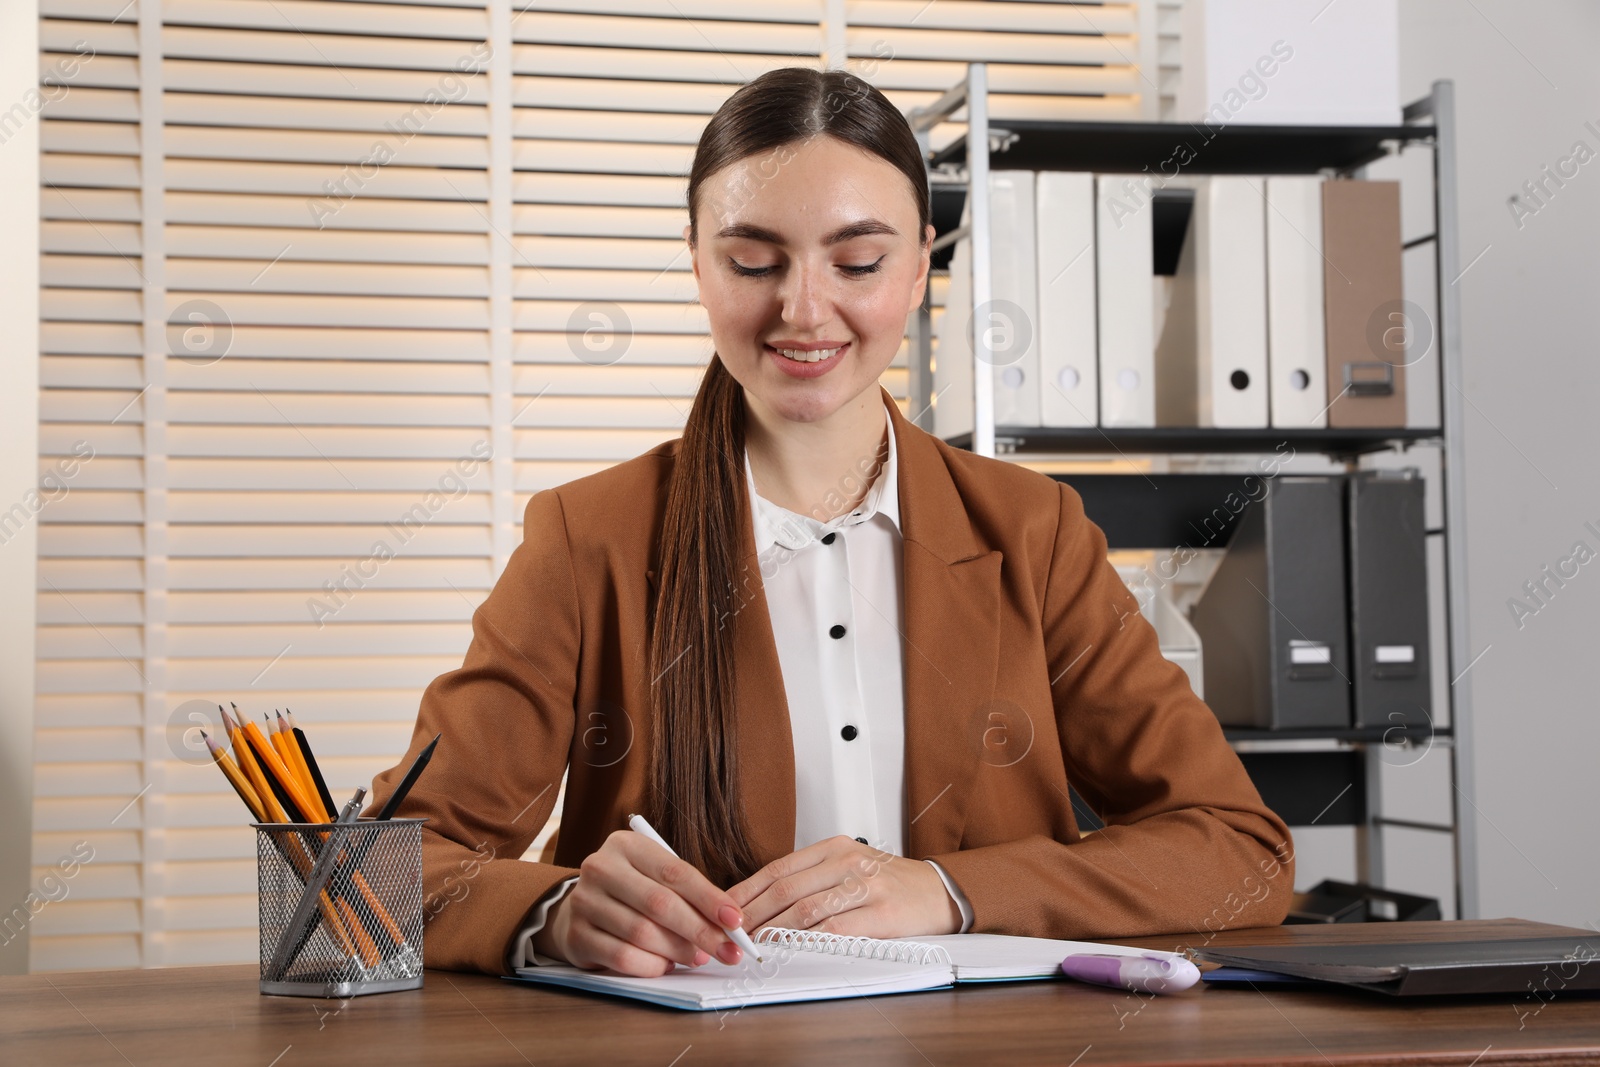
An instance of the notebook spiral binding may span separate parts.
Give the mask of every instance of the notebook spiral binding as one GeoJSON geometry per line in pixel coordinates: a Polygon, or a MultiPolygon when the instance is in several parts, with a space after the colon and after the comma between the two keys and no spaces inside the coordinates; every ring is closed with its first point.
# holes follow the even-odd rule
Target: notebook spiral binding
{"type": "Polygon", "coordinates": [[[807,951],[861,958],[887,959],[899,962],[922,963],[938,962],[951,963],[951,958],[943,946],[913,941],[897,941],[854,935],[841,935],[818,931],[768,927],[761,930],[754,939],[757,944],[771,944],[796,948],[807,951]]]}

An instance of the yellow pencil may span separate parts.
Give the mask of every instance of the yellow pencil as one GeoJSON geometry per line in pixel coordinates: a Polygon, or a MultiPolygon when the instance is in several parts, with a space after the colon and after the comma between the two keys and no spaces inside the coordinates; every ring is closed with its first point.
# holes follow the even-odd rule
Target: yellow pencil
{"type": "Polygon", "coordinates": [[[320,797],[305,758],[293,733],[289,730],[281,712],[274,712],[277,716],[276,722],[271,724],[274,731],[273,740],[286,764],[297,776],[302,789],[313,803],[320,805],[320,797]]]}
{"type": "Polygon", "coordinates": [[[236,720],[230,718],[225,710],[218,706],[233,745],[233,749],[238,758],[238,764],[262,801],[265,815],[260,821],[267,822],[288,822],[287,814],[283,810],[247,744],[243,730],[236,720]]]}
{"type": "Polygon", "coordinates": [[[274,779],[297,808],[301,819],[306,822],[331,823],[319,805],[313,805],[304,795],[296,778],[289,770],[257,724],[241,717],[243,729],[253,752],[261,764],[263,771],[274,779]]]}
{"type": "Polygon", "coordinates": [[[258,822],[266,822],[266,812],[252,785],[219,744],[202,729],[201,734],[214,761],[255,817],[258,822]]]}

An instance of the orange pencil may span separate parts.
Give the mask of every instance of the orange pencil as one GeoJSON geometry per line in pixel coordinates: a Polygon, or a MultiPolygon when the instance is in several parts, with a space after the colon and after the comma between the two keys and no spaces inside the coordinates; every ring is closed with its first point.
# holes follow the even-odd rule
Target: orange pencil
{"type": "Polygon", "coordinates": [[[233,745],[234,752],[238,758],[238,764],[252,785],[263,805],[264,815],[260,822],[290,822],[278,801],[257,761],[252,754],[241,726],[219,705],[219,709],[233,745]]]}
{"type": "MultiPolygon", "coordinates": [[[[295,772],[303,791],[313,803],[320,804],[321,799],[311,775],[307,762],[295,736],[288,727],[281,712],[276,712],[276,722],[272,724],[274,731],[273,739],[276,746],[281,740],[280,753],[291,770],[295,772]]],[[[337,817],[335,811],[331,817],[337,817]]]]}
{"type": "Polygon", "coordinates": [[[381,962],[382,957],[371,935],[363,925],[360,918],[351,905],[348,896],[337,896],[335,903],[348,927],[354,935],[359,947],[369,966],[376,966],[381,962]]]}
{"type": "Polygon", "coordinates": [[[319,805],[313,805],[304,795],[295,776],[291,773],[257,724],[241,716],[240,721],[253,753],[260,763],[264,772],[272,777],[290,799],[296,808],[301,819],[307,822],[327,823],[331,821],[323,814],[319,805]]]}
{"type": "Polygon", "coordinates": [[[282,730],[283,725],[280,713],[276,721],[264,713],[265,726],[264,731],[283,764],[293,778],[298,789],[310,799],[314,796],[314,790],[308,790],[308,775],[302,773],[290,738],[285,736],[282,730]]]}

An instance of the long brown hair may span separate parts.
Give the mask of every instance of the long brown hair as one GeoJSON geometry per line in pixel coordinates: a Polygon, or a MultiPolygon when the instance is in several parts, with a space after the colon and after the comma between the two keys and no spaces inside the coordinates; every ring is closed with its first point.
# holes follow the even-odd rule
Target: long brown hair
{"type": "MultiPolygon", "coordinates": [[[[740,807],[735,696],[734,625],[748,625],[735,584],[742,534],[739,523],[744,477],[745,410],[743,388],[713,352],[687,420],[670,479],[659,545],[658,596],[652,613],[650,646],[652,765],[648,804],[651,821],[682,857],[725,888],[754,873],[761,865],[740,807]]],[[[905,173],[917,204],[919,245],[924,242],[931,209],[922,153],[905,118],[875,87],[847,71],[789,67],[770,70],[733,93],[710,119],[699,140],[686,187],[691,246],[696,245],[703,182],[725,166],[766,153],[760,172],[786,161],[780,150],[793,142],[827,134],[879,156],[905,173]]]]}

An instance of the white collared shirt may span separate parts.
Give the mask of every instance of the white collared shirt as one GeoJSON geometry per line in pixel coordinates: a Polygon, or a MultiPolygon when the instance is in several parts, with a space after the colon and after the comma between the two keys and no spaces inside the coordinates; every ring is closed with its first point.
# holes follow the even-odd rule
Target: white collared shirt
{"type": "Polygon", "coordinates": [[[761,575],[789,707],[795,768],[795,849],[837,834],[860,839],[893,854],[901,854],[904,738],[900,582],[902,557],[895,448],[891,431],[887,464],[875,456],[844,476],[831,493],[842,500],[856,496],[870,479],[871,486],[861,505],[827,522],[788,510],[757,494],[747,450],[745,469],[761,575]]]}
{"type": "MultiPolygon", "coordinates": [[[[864,501],[852,511],[827,522],[780,507],[757,494],[747,450],[744,463],[757,553],[789,709],[795,764],[795,850],[840,833],[895,855],[903,855],[904,775],[904,721],[902,585],[903,563],[898,496],[897,446],[889,424],[887,461],[878,472],[875,457],[861,471],[846,475],[836,490],[842,499],[853,498],[868,479],[874,479],[864,501]]],[[[577,881],[568,878],[535,909],[513,955],[514,967],[559,962],[532,952],[532,935],[542,928],[548,910],[577,881]]],[[[929,860],[961,912],[963,933],[973,924],[972,907],[939,864],[929,860]]]]}
{"type": "MultiPolygon", "coordinates": [[[[745,469],[760,568],[789,707],[795,766],[795,850],[840,833],[895,855],[903,855],[904,771],[904,707],[902,583],[903,557],[899,507],[897,448],[892,425],[886,426],[887,458],[879,471],[876,456],[861,470],[847,473],[834,492],[849,500],[869,478],[872,484],[860,506],[827,522],[786,509],[758,495],[746,450],[745,469]]],[[[972,927],[970,903],[938,864],[930,861],[961,912],[963,933],[972,927]]]]}

